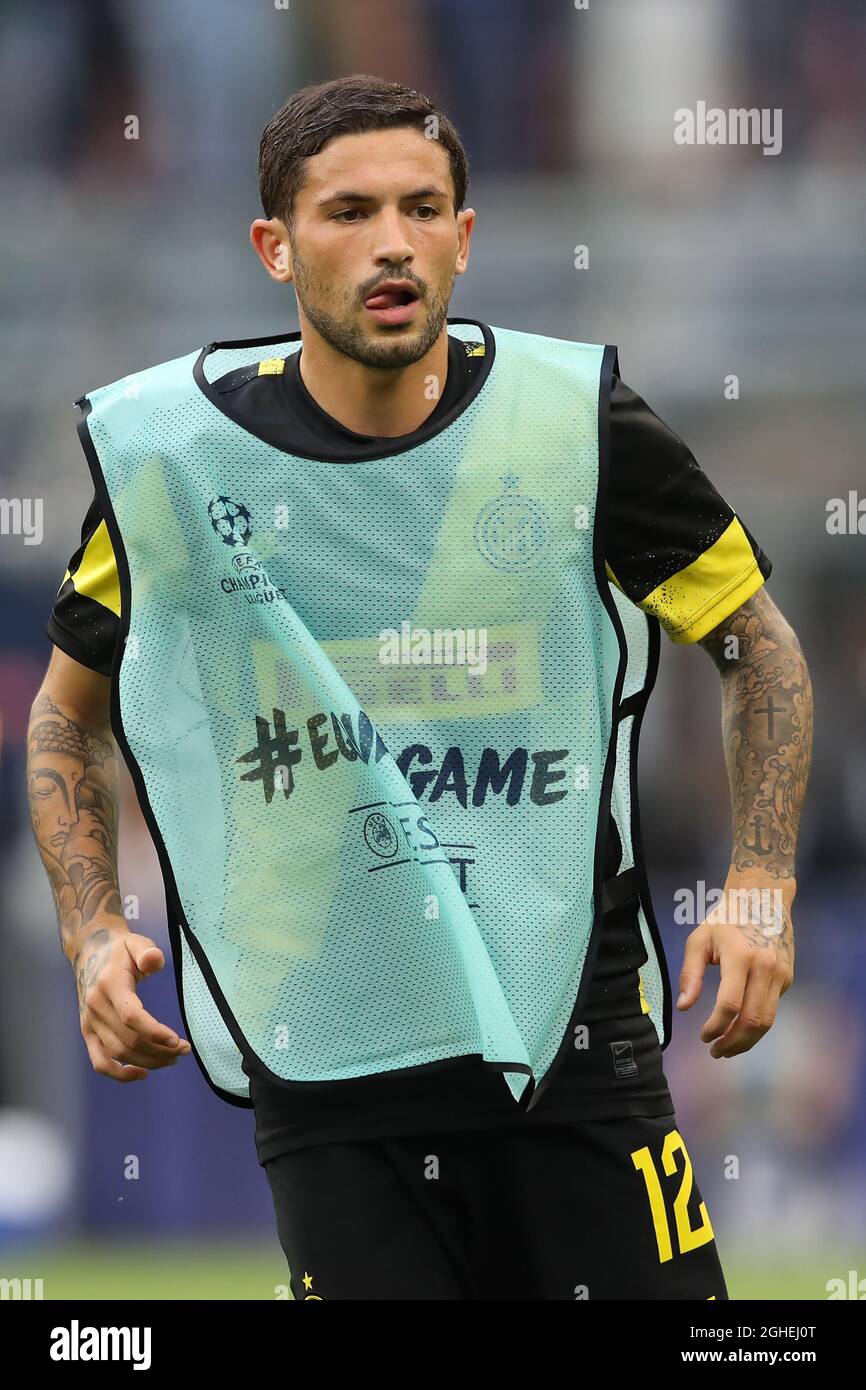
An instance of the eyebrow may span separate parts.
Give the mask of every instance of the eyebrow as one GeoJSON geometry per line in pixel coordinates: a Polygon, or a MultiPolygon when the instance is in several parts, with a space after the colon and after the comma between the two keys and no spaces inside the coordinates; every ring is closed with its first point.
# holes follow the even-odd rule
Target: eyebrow
{"type": "MultiPolygon", "coordinates": [[[[375,201],[373,195],[363,195],[350,189],[329,194],[318,200],[316,206],[321,207],[336,201],[342,201],[358,203],[367,203],[375,201]]],[[[446,199],[448,195],[444,190],[432,186],[415,190],[402,196],[401,201],[412,201],[426,197],[437,197],[446,199]]]]}

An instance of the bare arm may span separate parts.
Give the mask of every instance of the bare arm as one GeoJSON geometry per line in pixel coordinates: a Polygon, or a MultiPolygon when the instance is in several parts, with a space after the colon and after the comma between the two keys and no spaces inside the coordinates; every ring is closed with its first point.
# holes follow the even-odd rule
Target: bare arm
{"type": "Polygon", "coordinates": [[[726,913],[719,919],[710,916],[688,939],[681,983],[687,1000],[679,1006],[687,1009],[697,1000],[706,963],[721,963],[722,976],[716,1008],[701,1033],[705,1042],[717,1039],[713,1056],[731,1056],[752,1046],[774,1022],[777,1002],[793,981],[794,935],[791,911],[796,889],[796,851],[799,826],[811,761],[813,705],[809,670],[798,638],[763,587],[699,643],[715,662],[722,683],[722,728],[732,807],[732,858],[726,882],[726,913]],[[731,903],[738,897],[741,906],[749,893],[773,900],[773,916],[757,921],[751,911],[731,912],[731,903]]]}
{"type": "Polygon", "coordinates": [[[109,725],[109,679],[78,664],[55,647],[43,684],[33,703],[28,731],[26,778],[32,823],[37,845],[52,888],[63,950],[75,973],[82,1029],[95,1069],[119,1080],[144,1079],[148,1070],[174,1060],[190,1045],[168,1046],[173,1031],[151,1018],[135,995],[134,984],[165,964],[162,951],[150,939],[131,932],[122,912],[117,866],[118,802],[119,785],[117,751],[109,725]]]}

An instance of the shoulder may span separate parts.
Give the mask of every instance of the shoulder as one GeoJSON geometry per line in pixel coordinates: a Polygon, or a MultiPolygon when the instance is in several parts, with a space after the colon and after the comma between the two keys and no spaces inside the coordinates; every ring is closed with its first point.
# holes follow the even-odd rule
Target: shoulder
{"type": "Polygon", "coordinates": [[[260,383],[266,388],[270,388],[284,376],[288,362],[288,358],[275,358],[271,357],[235,369],[223,375],[213,382],[212,389],[222,395],[231,393],[243,387],[248,387],[253,383],[260,383]]]}
{"type": "Polygon", "coordinates": [[[75,403],[83,410],[104,410],[125,402],[132,402],[151,396],[165,397],[194,385],[193,372],[203,350],[201,349],[127,375],[100,387],[85,392],[75,403]]]}

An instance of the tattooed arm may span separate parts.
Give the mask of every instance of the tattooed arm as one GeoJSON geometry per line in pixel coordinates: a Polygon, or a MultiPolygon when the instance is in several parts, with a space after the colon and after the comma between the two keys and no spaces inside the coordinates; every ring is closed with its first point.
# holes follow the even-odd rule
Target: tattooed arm
{"type": "Polygon", "coordinates": [[[763,587],[749,601],[699,643],[710,654],[722,677],[724,746],[731,790],[733,822],[732,866],[739,870],[758,870],[781,882],[795,879],[795,857],[799,822],[810,767],[812,736],[812,694],[808,669],[798,639],[763,587]]]}
{"type": "Polygon", "coordinates": [[[27,779],[33,829],[53,893],[63,949],[70,961],[77,955],[93,921],[103,916],[121,919],[117,925],[126,926],[122,915],[116,869],[118,774],[115,746],[110,734],[89,724],[67,704],[63,709],[43,687],[32,706],[27,749],[27,779]]]}
{"type": "Polygon", "coordinates": [[[173,1033],[148,1015],[135,994],[134,984],[165,964],[163,953],[150,939],[130,932],[121,907],[117,868],[118,795],[118,762],[108,717],[109,681],[55,649],[49,670],[32,707],[28,733],[26,777],[33,829],[54,897],[63,949],[75,972],[82,1029],[95,1070],[121,1081],[143,1079],[149,1070],[176,1060],[189,1044],[166,1045],[173,1033]]]}
{"type": "Polygon", "coordinates": [[[722,681],[722,726],[733,819],[733,848],[722,904],[690,936],[686,946],[678,1008],[689,1008],[697,1000],[707,963],[721,964],[722,976],[716,1006],[700,1034],[715,1057],[735,1055],[752,1047],[774,1022],[778,1000],[793,981],[794,937],[791,911],[796,889],[795,861],[799,823],[811,761],[813,703],[808,667],[797,637],[763,588],[699,643],[715,662],[722,681]]]}

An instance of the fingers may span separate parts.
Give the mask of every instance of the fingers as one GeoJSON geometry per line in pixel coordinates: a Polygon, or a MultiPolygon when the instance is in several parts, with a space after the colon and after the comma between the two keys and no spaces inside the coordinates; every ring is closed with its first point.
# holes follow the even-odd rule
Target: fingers
{"type": "Polygon", "coordinates": [[[159,1024],[149,1015],[135,995],[124,994],[118,999],[95,992],[93,996],[88,998],[87,1021],[101,1034],[106,1029],[123,1048],[157,1060],[167,1059],[172,1060],[190,1054],[191,1048],[187,1041],[179,1039],[167,1026],[159,1024]],[[154,1041],[154,1030],[143,1023],[141,1019],[148,1020],[155,1026],[158,1036],[174,1039],[174,1043],[154,1041]]]}
{"type": "MultiPolygon", "coordinates": [[[[183,1056],[191,1050],[189,1044],[180,1040],[171,1028],[160,1023],[147,1011],[133,989],[106,980],[105,991],[110,1009],[104,1020],[123,1038],[123,1029],[132,1031],[138,1039],[138,1047],[148,1043],[147,1050],[156,1049],[160,1056],[163,1049],[178,1049],[183,1056]]],[[[146,937],[131,935],[124,942],[132,966],[140,979],[163,968],[166,961],[162,950],[146,937]]]]}
{"type": "MultiPolygon", "coordinates": [[[[709,1052],[715,1057],[732,1057],[748,1050],[767,1032],[774,1022],[784,981],[773,948],[749,948],[750,954],[746,961],[747,973],[744,985],[725,983],[724,968],[720,992],[725,991],[727,1003],[739,987],[742,995],[734,1017],[729,1018],[725,1030],[709,1027],[716,1015],[705,1024],[702,1035],[704,1042],[716,1038],[709,1052]]],[[[740,981],[740,971],[736,970],[735,980],[740,981]]]]}
{"type": "Polygon", "coordinates": [[[677,1000],[677,1007],[684,1010],[690,1008],[695,1002],[700,994],[707,965],[711,957],[711,949],[709,937],[698,928],[690,934],[685,943],[683,963],[679,979],[679,996],[677,1000]]]}
{"type": "Polygon", "coordinates": [[[166,1050],[160,1055],[145,1051],[137,1045],[137,1040],[133,1037],[131,1042],[121,1037],[105,1024],[97,1020],[91,1020],[88,1026],[88,1031],[94,1034],[104,1059],[112,1060],[125,1066],[146,1072],[176,1065],[180,1055],[177,1051],[170,1053],[166,1050]]]}
{"type": "Polygon", "coordinates": [[[117,970],[113,974],[105,973],[99,982],[87,990],[85,1014],[102,1022],[128,1045],[134,1044],[157,1056],[167,1053],[184,1055],[191,1050],[188,1042],[179,1039],[173,1029],[161,1023],[148,1012],[130,985],[128,972],[117,970]]]}
{"type": "Polygon", "coordinates": [[[137,1040],[136,1045],[140,1047],[147,1045],[147,1050],[159,1055],[166,1053],[185,1055],[192,1049],[186,1040],[181,1040],[171,1028],[155,1019],[144,1007],[140,999],[131,991],[121,991],[108,1001],[113,1007],[114,1022],[109,1014],[105,1020],[121,1037],[130,1032],[137,1040]]]}
{"type": "Polygon", "coordinates": [[[135,937],[127,946],[139,976],[143,978],[164,968],[165,962],[164,952],[152,942],[145,944],[143,950],[141,944],[144,938],[135,937]]]}
{"type": "Polygon", "coordinates": [[[91,1031],[82,1029],[85,1041],[94,1071],[123,1083],[147,1079],[148,1070],[133,1066],[123,1066],[108,1055],[96,1034],[91,1031]]]}
{"type": "Polygon", "coordinates": [[[731,945],[723,945],[720,950],[720,982],[713,1011],[702,1027],[700,1036],[705,1043],[722,1035],[737,1016],[741,1007],[749,973],[750,957],[749,950],[737,939],[731,945]]]}

